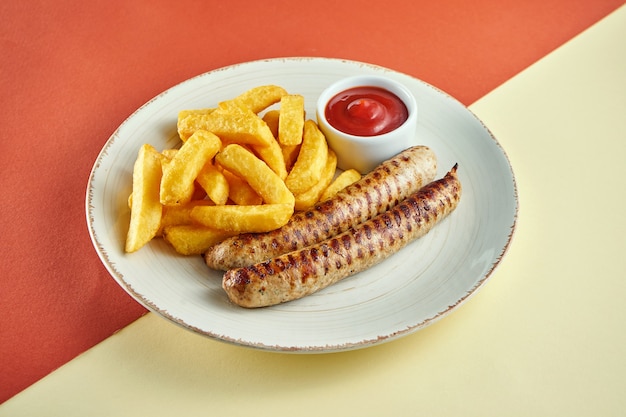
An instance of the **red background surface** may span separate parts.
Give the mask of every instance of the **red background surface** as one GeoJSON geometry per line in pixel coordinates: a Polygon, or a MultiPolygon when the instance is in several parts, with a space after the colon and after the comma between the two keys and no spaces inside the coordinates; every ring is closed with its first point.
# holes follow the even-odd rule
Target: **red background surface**
{"type": "Polygon", "coordinates": [[[2,234],[0,277],[0,403],[144,314],[146,310],[130,298],[107,273],[93,249],[87,231],[84,208],[87,179],[98,152],[119,124],[137,108],[164,90],[192,76],[227,65],[257,59],[290,56],[314,56],[346,58],[385,66],[430,82],[468,105],[625,3],[620,0],[488,0],[439,2],[412,0],[383,3],[377,0],[296,2],[284,0],[253,2],[246,0],[212,1],[122,1],[92,2],[43,0],[23,2],[3,2],[0,6],[0,124],[3,136],[0,143],[0,194],[4,201],[0,223],[2,234]]]}

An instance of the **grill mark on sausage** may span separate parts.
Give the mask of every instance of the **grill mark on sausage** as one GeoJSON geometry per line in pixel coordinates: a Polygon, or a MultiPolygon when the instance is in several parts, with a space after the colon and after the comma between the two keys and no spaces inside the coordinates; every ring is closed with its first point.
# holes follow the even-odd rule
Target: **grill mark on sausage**
{"type": "Polygon", "coordinates": [[[257,264],[230,270],[224,274],[222,285],[231,301],[242,306],[251,308],[272,305],[296,299],[313,293],[355,273],[362,271],[382,261],[412,241],[424,235],[456,208],[461,196],[461,185],[457,176],[457,164],[441,179],[433,182],[408,197],[390,211],[381,214],[343,233],[315,245],[263,262],[264,268],[262,272],[257,264]],[[274,271],[273,275],[267,274],[269,270],[274,271]],[[290,260],[297,259],[297,263],[290,260]]]}
{"type": "Polygon", "coordinates": [[[392,208],[409,195],[433,180],[436,172],[436,158],[432,150],[424,146],[415,146],[384,162],[358,182],[341,191],[335,198],[320,203],[310,210],[294,214],[288,224],[277,230],[265,233],[252,233],[235,236],[215,245],[204,254],[205,261],[210,268],[224,270],[248,265],[308,246],[343,232],[356,225],[392,208]]]}

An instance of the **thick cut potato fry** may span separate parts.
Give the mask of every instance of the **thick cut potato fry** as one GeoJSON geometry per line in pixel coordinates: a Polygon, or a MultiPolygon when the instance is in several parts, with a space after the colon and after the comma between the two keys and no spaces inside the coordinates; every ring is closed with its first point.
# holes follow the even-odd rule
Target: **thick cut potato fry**
{"type": "Polygon", "coordinates": [[[270,204],[287,204],[293,206],[295,202],[294,196],[285,185],[284,181],[259,158],[239,145],[235,144],[230,144],[223,148],[221,152],[216,156],[216,161],[222,166],[246,181],[263,199],[264,202],[270,204]]]}
{"type": "Polygon", "coordinates": [[[263,115],[262,119],[268,126],[274,137],[278,140],[278,130],[280,110],[269,110],[263,115]]]}
{"type": "Polygon", "coordinates": [[[126,240],[125,251],[129,253],[136,251],[146,244],[157,234],[161,220],[162,212],[162,207],[159,200],[159,191],[162,174],[161,163],[161,156],[157,150],[149,144],[145,144],[140,149],[134,165],[133,174],[131,212],[129,228],[126,240]]]}
{"type": "Polygon", "coordinates": [[[195,190],[194,183],[197,176],[207,162],[212,159],[221,147],[221,142],[217,136],[210,132],[199,130],[194,133],[181,147],[172,159],[164,166],[160,189],[160,200],[162,205],[177,205],[186,203],[190,201],[195,190]]]}
{"type": "Polygon", "coordinates": [[[304,192],[309,189],[319,181],[328,157],[328,146],[325,137],[313,120],[306,120],[304,127],[304,133],[301,148],[296,161],[292,169],[285,180],[285,185],[295,194],[299,194],[304,192]]]}
{"type": "Polygon", "coordinates": [[[190,115],[204,115],[212,113],[216,109],[214,108],[203,108],[201,109],[193,109],[183,110],[179,111],[178,116],[178,120],[184,119],[186,117],[190,115]]]}
{"type": "Polygon", "coordinates": [[[174,249],[180,254],[185,255],[195,255],[202,254],[210,247],[235,234],[221,230],[217,230],[193,224],[195,225],[182,225],[170,226],[164,229],[163,236],[166,241],[171,244],[174,249]]]}
{"type": "Polygon", "coordinates": [[[251,148],[256,155],[262,160],[283,180],[287,177],[287,170],[282,150],[278,142],[274,139],[269,146],[258,146],[252,145],[251,148]]]}
{"type": "Polygon", "coordinates": [[[219,104],[217,108],[212,112],[208,114],[190,114],[183,118],[178,120],[178,132],[181,140],[186,141],[196,130],[206,130],[212,132],[225,142],[236,143],[243,143],[261,146],[269,146],[274,136],[265,122],[256,114],[247,107],[234,100],[230,100],[219,104]]]}
{"type": "Polygon", "coordinates": [[[163,208],[159,230],[156,236],[162,236],[164,229],[171,226],[186,225],[194,224],[190,214],[192,209],[197,206],[215,205],[211,200],[194,200],[184,205],[178,206],[163,206],[163,208]]]}
{"type": "Polygon", "coordinates": [[[337,158],[335,153],[329,149],[327,161],[323,170],[321,179],[312,187],[303,193],[295,195],[295,210],[302,211],[311,208],[319,201],[322,194],[332,181],[335,174],[337,163],[337,158]]]}
{"type": "Polygon", "coordinates": [[[263,200],[258,194],[246,181],[234,174],[224,169],[223,173],[229,185],[229,199],[234,203],[238,205],[258,205],[262,204],[263,200]]]}
{"type": "Polygon", "coordinates": [[[294,211],[294,204],[262,204],[264,205],[244,206],[232,205],[196,207],[192,210],[191,215],[192,219],[198,223],[205,226],[234,233],[258,233],[267,232],[278,228],[284,225],[288,222],[294,211]]]}
{"type": "Polygon", "coordinates": [[[254,113],[258,113],[280,101],[282,97],[288,94],[284,88],[274,85],[266,85],[255,87],[243,93],[234,99],[249,108],[254,113]]]}
{"type": "Polygon", "coordinates": [[[283,154],[283,159],[284,159],[287,172],[291,171],[298,157],[301,148],[301,144],[299,145],[281,145],[281,149],[283,154]]]}
{"type": "Polygon", "coordinates": [[[221,171],[210,161],[208,161],[199,173],[196,179],[197,183],[201,186],[208,196],[215,204],[220,205],[226,204],[229,193],[229,184],[221,171]]]}
{"type": "Polygon", "coordinates": [[[296,145],[301,143],[303,139],[303,132],[305,120],[304,113],[304,97],[300,95],[286,95],[281,98],[280,105],[280,109],[278,133],[278,140],[281,145],[296,145]]]}
{"type": "Polygon", "coordinates": [[[324,201],[329,199],[333,197],[340,191],[346,187],[360,180],[361,176],[360,172],[355,169],[351,169],[344,171],[340,174],[335,179],[324,191],[321,196],[319,201],[324,201]]]}

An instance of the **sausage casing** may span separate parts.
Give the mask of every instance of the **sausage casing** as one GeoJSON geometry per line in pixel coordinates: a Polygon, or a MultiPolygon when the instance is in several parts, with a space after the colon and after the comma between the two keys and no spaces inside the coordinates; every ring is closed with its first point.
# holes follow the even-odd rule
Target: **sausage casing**
{"type": "Polygon", "coordinates": [[[364,270],[380,262],[411,242],[427,233],[458,206],[461,195],[461,186],[457,174],[457,164],[442,179],[432,182],[407,198],[393,208],[332,238],[305,248],[256,264],[227,271],[223,277],[222,286],[231,301],[241,306],[250,308],[267,306],[297,299],[313,293],[337,282],[344,278],[364,270]]]}
{"type": "Polygon", "coordinates": [[[213,246],[203,256],[209,268],[225,270],[241,267],[263,261],[322,241],[345,231],[389,209],[434,179],[437,169],[436,154],[427,146],[416,146],[406,150],[384,162],[357,182],[340,191],[334,198],[320,203],[308,210],[294,214],[286,225],[274,231],[263,233],[252,233],[235,236],[213,246]]]}

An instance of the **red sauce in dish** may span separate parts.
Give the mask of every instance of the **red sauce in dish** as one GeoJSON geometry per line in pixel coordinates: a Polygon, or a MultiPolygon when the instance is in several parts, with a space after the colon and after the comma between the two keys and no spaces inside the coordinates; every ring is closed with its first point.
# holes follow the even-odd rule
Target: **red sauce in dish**
{"type": "Polygon", "coordinates": [[[387,133],[401,126],[408,119],[408,109],[401,99],[389,91],[379,87],[361,86],[348,89],[334,96],[327,105],[325,111],[325,116],[329,124],[338,130],[356,136],[373,136],[387,133]]]}

